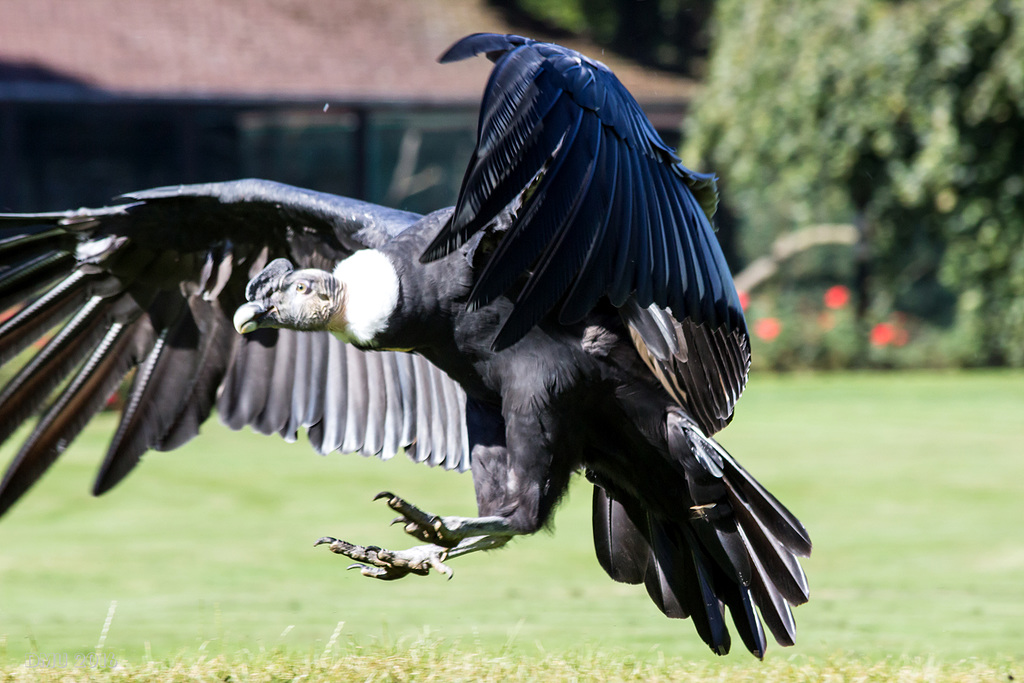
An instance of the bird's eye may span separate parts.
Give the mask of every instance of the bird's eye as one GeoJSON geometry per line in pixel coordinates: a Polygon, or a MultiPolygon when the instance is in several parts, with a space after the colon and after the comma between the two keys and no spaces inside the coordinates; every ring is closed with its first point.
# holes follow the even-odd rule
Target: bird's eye
{"type": "Polygon", "coordinates": [[[294,285],[294,291],[298,293],[305,293],[308,289],[307,283],[303,282],[296,282],[294,285]]]}

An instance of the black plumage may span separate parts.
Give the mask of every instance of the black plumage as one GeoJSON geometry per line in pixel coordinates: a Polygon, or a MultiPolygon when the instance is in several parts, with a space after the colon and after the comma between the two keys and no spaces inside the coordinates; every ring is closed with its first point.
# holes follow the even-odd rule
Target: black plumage
{"type": "Polygon", "coordinates": [[[478,140],[455,207],[424,216],[259,180],[163,188],[127,195],[119,206],[59,213],[0,215],[0,301],[21,307],[0,328],[0,361],[7,362],[53,329],[57,330],[0,391],[0,440],[34,415],[41,415],[0,483],[1,514],[43,474],[127,376],[128,399],[93,489],[98,495],[119,482],[149,449],[171,450],[194,436],[215,406],[226,425],[294,439],[303,427],[316,450],[392,456],[404,448],[415,460],[473,472],[478,518],[434,517],[391,494],[382,494],[423,546],[394,552],[326,537],[320,541],[363,564],[363,574],[389,580],[448,568],[443,562],[543,528],[575,471],[594,482],[594,541],[599,563],[614,580],[641,585],[666,616],[692,619],[701,637],[719,654],[731,647],[725,608],[746,647],[759,658],[767,647],[763,623],[780,644],[792,644],[796,629],[789,607],[807,601],[808,586],[797,559],[811,550],[802,524],[710,437],[730,421],[750,368],[749,340],[736,292],[710,222],[718,198],[713,177],[688,170],[658,136],[630,94],[604,66],[565,48],[513,36],[479,34],[455,43],[442,62],[484,53],[495,62],[481,105],[478,140]]]}

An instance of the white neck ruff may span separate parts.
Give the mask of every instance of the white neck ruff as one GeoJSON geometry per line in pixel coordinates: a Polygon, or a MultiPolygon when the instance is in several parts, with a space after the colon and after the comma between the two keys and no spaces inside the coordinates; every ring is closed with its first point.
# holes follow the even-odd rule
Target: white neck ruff
{"type": "Polygon", "coordinates": [[[391,261],[381,252],[371,249],[357,251],[334,268],[333,274],[343,287],[346,329],[334,332],[343,340],[362,345],[376,345],[375,337],[387,327],[390,317],[396,309],[400,290],[398,275],[391,261]]]}

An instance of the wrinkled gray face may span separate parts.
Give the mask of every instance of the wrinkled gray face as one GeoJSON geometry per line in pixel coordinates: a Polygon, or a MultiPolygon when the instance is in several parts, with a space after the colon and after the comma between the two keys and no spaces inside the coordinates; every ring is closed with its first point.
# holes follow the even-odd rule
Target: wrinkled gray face
{"type": "Polygon", "coordinates": [[[332,319],[342,308],[342,288],[331,272],[315,269],[295,270],[292,264],[285,259],[276,259],[269,264],[248,283],[246,290],[247,303],[237,309],[233,322],[237,331],[244,334],[260,328],[271,327],[301,330],[319,330],[328,329],[332,319]]]}

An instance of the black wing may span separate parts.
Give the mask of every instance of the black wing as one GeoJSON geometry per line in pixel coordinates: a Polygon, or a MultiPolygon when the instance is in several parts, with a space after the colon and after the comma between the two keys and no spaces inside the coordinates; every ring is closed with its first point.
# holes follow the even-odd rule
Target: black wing
{"type": "Polygon", "coordinates": [[[746,325],[731,275],[710,222],[718,201],[714,177],[689,170],[661,139],[632,96],[605,66],[566,48],[514,36],[479,34],[460,40],[440,59],[445,63],[483,53],[496,62],[482,100],[476,149],[465,176],[453,216],[423,257],[428,260],[447,254],[510,208],[516,217],[479,274],[470,296],[470,305],[483,305],[506,292],[526,272],[529,276],[516,297],[514,309],[495,341],[495,349],[510,345],[557,306],[561,323],[580,321],[605,295],[620,310],[633,331],[638,350],[668,390],[693,411],[709,435],[725,424],[744,385],[750,360],[746,325]]]}
{"type": "Polygon", "coordinates": [[[93,490],[102,494],[127,474],[147,449],[171,450],[195,435],[215,404],[227,423],[236,429],[244,425],[294,438],[299,427],[307,427],[314,446],[323,452],[337,449],[389,456],[413,443],[416,458],[464,469],[468,464],[463,411],[464,395],[452,381],[423,360],[392,353],[365,353],[345,346],[327,334],[264,331],[249,338],[235,333],[230,316],[244,300],[245,283],[271,259],[281,255],[305,267],[330,268],[357,249],[381,245],[417,220],[418,215],[259,180],[163,188],[127,195],[125,205],[47,214],[0,215],[0,309],[11,315],[0,325],[0,365],[18,357],[20,366],[0,392],[0,443],[29,418],[42,413],[0,483],[0,515],[42,475],[126,378],[131,382],[119,424],[93,490]]]}
{"type": "Polygon", "coordinates": [[[712,435],[726,426],[731,420],[735,406],[746,385],[751,360],[749,340],[745,332],[695,323],[692,319],[676,320],[669,312],[655,304],[642,309],[631,296],[619,312],[629,328],[634,345],[642,359],[669,394],[681,405],[686,407],[705,435],[712,435]]]}

